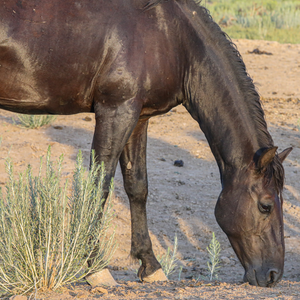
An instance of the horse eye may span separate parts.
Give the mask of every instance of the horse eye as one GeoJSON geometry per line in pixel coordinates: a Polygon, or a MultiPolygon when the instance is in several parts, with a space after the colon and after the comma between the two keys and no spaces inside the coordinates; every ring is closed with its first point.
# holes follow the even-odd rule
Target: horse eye
{"type": "Polygon", "coordinates": [[[259,209],[261,212],[262,213],[270,213],[272,209],[272,205],[270,204],[264,204],[260,203],[259,205],[259,209]]]}

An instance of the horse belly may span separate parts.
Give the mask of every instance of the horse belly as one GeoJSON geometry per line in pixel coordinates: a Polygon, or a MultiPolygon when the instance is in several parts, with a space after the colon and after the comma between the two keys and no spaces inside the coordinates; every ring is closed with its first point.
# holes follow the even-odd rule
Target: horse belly
{"type": "Polygon", "coordinates": [[[24,47],[11,42],[3,42],[0,46],[0,108],[22,113],[41,113],[64,114],[69,114],[87,111],[91,111],[92,102],[91,95],[91,88],[94,74],[82,71],[82,67],[77,65],[77,67],[71,66],[67,66],[63,71],[61,66],[53,64],[44,64],[44,67],[34,65],[42,65],[41,60],[36,60],[34,64],[33,54],[29,55],[24,47]]]}
{"type": "Polygon", "coordinates": [[[0,107],[6,109],[13,110],[14,107],[30,107],[35,106],[38,102],[40,105],[43,101],[40,101],[41,97],[35,87],[35,82],[32,75],[30,71],[31,68],[26,67],[26,61],[22,59],[17,50],[12,47],[7,40],[2,41],[0,48],[0,107]]]}
{"type": "Polygon", "coordinates": [[[70,0],[62,1],[38,1],[26,6],[23,2],[19,5],[13,0],[9,0],[0,6],[0,108],[23,113],[39,113],[68,114],[91,111],[93,102],[93,83],[99,67],[103,34],[99,27],[100,18],[97,14],[91,19],[90,12],[93,7],[88,0],[82,2],[86,9],[76,7],[77,4],[70,0]]]}

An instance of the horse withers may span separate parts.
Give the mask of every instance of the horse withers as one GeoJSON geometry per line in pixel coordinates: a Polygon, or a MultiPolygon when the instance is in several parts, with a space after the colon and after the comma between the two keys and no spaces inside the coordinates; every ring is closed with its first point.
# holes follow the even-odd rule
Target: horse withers
{"type": "MultiPolygon", "coordinates": [[[[161,266],[154,255],[147,225],[146,208],[147,192],[146,149],[148,118],[161,114],[180,104],[184,105],[194,119],[198,122],[208,141],[219,167],[222,187],[215,213],[218,222],[228,237],[245,270],[245,279],[254,285],[272,286],[282,278],[284,259],[282,195],[284,175],[282,162],[292,149],[288,149],[279,154],[268,131],[258,94],[239,54],[235,47],[212,19],[207,10],[191,0],[79,0],[8,0],[0,2],[0,108],[20,113],[37,114],[71,114],[85,112],[95,112],[96,123],[92,147],[95,151],[99,162],[104,162],[106,169],[105,197],[119,160],[130,205],[132,230],[131,255],[142,263],[137,275],[144,281],[167,280],[161,270],[161,266]]],[[[107,283],[103,278],[92,273],[97,280],[93,284],[107,283]]]]}

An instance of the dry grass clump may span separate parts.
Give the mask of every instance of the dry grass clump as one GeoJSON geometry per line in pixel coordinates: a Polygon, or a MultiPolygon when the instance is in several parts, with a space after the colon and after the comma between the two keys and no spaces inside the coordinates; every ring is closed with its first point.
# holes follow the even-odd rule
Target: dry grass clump
{"type": "Polygon", "coordinates": [[[89,273],[99,271],[107,265],[115,249],[114,236],[106,236],[113,216],[112,211],[111,199],[113,184],[105,208],[103,208],[103,186],[105,174],[103,165],[97,165],[93,154],[90,171],[87,173],[83,166],[81,151],[77,156],[76,165],[73,175],[71,189],[68,188],[68,181],[64,185],[61,178],[63,157],[56,163],[51,162],[49,148],[45,164],[45,171],[42,170],[43,164],[42,158],[38,176],[33,177],[30,164],[25,172],[15,179],[11,160],[7,159],[6,168],[9,178],[6,188],[6,193],[0,193],[0,296],[6,296],[12,294],[23,294],[44,289],[50,289],[55,290],[65,284],[69,284],[82,279],[89,273]],[[87,267],[87,261],[93,253],[93,266],[87,267]],[[101,215],[102,221],[98,222],[101,215]]]}
{"type": "Polygon", "coordinates": [[[46,115],[34,115],[22,114],[18,114],[17,116],[20,123],[20,126],[32,129],[38,128],[49,124],[55,120],[56,118],[56,116],[46,115]]]}

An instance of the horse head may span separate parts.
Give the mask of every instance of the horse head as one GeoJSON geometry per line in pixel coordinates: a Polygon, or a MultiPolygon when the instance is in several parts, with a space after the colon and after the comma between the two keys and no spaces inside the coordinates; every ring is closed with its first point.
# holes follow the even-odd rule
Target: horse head
{"type": "Polygon", "coordinates": [[[253,160],[247,168],[236,171],[236,170],[229,172],[224,176],[223,189],[219,197],[215,210],[216,219],[220,226],[227,235],[233,248],[245,270],[244,280],[253,285],[272,287],[282,278],[284,263],[284,252],[285,252],[283,223],[282,200],[281,191],[282,193],[284,172],[281,164],[293,148],[288,148],[276,156],[277,147],[267,149],[263,149],[257,152],[253,160]],[[226,185],[226,176],[231,178],[226,185]]]}

